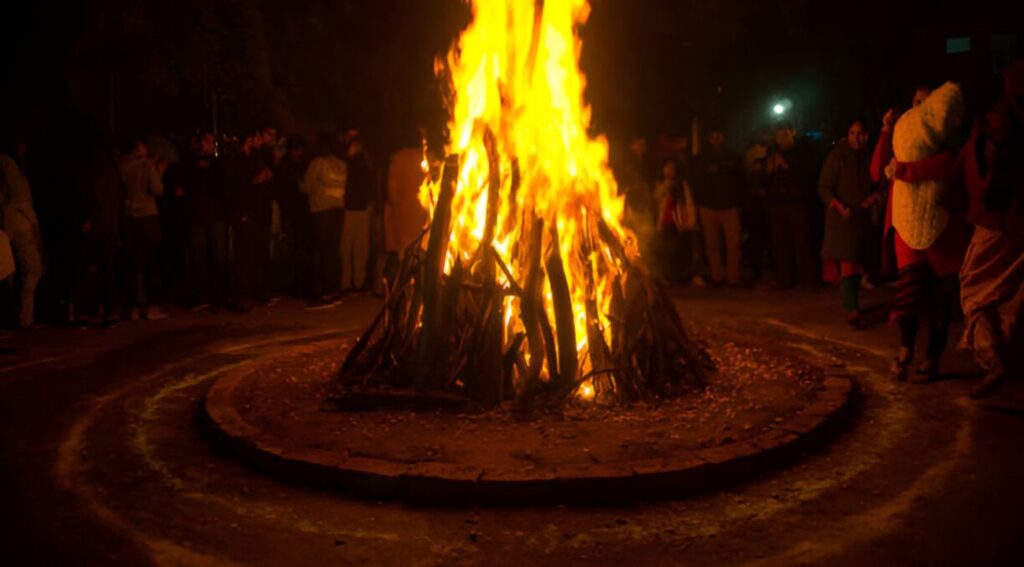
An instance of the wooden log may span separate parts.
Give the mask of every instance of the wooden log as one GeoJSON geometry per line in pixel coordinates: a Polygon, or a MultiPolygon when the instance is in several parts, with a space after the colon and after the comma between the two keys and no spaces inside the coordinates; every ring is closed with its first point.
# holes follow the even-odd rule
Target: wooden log
{"type": "Polygon", "coordinates": [[[437,340],[436,329],[441,278],[447,253],[451,227],[451,207],[458,179],[459,157],[456,153],[446,158],[437,202],[434,209],[426,255],[421,270],[422,275],[418,286],[422,296],[423,308],[415,373],[415,381],[418,387],[430,389],[438,379],[434,375],[434,358],[437,340]]]}
{"type": "Polygon", "coordinates": [[[540,321],[543,311],[542,290],[543,276],[541,261],[544,220],[536,217],[530,228],[530,237],[525,256],[526,262],[524,267],[526,276],[522,298],[520,304],[521,317],[526,331],[530,357],[529,363],[522,392],[530,395],[537,390],[537,383],[540,377],[544,359],[545,347],[540,321]]]}
{"type": "Polygon", "coordinates": [[[544,0],[534,0],[534,19],[532,28],[531,39],[527,54],[525,75],[529,84],[532,84],[533,79],[533,75],[535,71],[537,56],[540,47],[543,26],[544,0]]]}
{"type": "Polygon", "coordinates": [[[485,288],[478,319],[470,332],[470,349],[462,355],[468,356],[468,363],[461,379],[465,385],[467,396],[486,407],[492,406],[500,401],[503,378],[501,371],[502,352],[501,347],[501,328],[502,314],[501,295],[497,293],[496,285],[492,285],[485,288]]]}
{"type": "MultiPolygon", "coordinates": [[[[509,196],[507,200],[507,204],[509,208],[503,228],[503,233],[507,234],[512,233],[515,227],[516,220],[520,218],[517,203],[517,195],[521,182],[521,174],[519,161],[516,157],[512,157],[510,165],[511,173],[509,196]]],[[[529,225],[524,222],[521,226],[526,227],[529,225]]]]}
{"type": "Polygon", "coordinates": [[[557,380],[551,383],[558,389],[564,389],[570,387],[575,381],[577,370],[578,356],[576,350],[576,338],[571,298],[560,251],[557,227],[553,222],[549,229],[550,241],[550,249],[546,262],[546,269],[551,290],[555,319],[555,328],[559,362],[557,380]]]}
{"type": "Polygon", "coordinates": [[[619,260],[625,266],[630,266],[630,261],[626,252],[625,248],[611,229],[600,215],[597,215],[596,223],[598,230],[598,235],[601,240],[611,251],[613,256],[619,260]]]}
{"type": "MultiPolygon", "coordinates": [[[[486,212],[482,243],[482,253],[487,257],[487,252],[491,250],[499,211],[501,182],[500,167],[500,161],[498,156],[497,143],[493,132],[488,125],[483,132],[483,142],[487,155],[489,172],[488,179],[486,212]]],[[[484,278],[488,273],[485,269],[484,278]]]]}

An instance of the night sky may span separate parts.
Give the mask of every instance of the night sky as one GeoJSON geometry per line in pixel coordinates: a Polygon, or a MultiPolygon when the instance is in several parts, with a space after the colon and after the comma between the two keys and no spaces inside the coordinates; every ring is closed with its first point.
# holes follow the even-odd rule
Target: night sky
{"type": "MultiPolygon", "coordinates": [[[[0,36],[6,56],[2,109],[5,128],[29,139],[52,136],[68,127],[105,136],[210,128],[216,103],[220,131],[241,133],[273,122],[286,131],[309,133],[327,127],[359,127],[380,146],[392,145],[408,127],[444,123],[431,65],[435,55],[444,51],[469,19],[469,8],[459,0],[289,1],[225,0],[221,1],[87,0],[70,5],[44,0],[6,6],[0,36]]],[[[991,1],[950,3],[915,1],[812,2],[808,0],[738,0],[720,3],[689,0],[592,0],[593,11],[584,36],[583,62],[596,129],[618,137],[687,131],[691,117],[724,125],[739,138],[767,123],[772,101],[784,97],[794,101],[793,118],[803,130],[841,131],[850,118],[864,115],[875,121],[888,105],[905,104],[915,86],[955,79],[964,82],[969,100],[977,107],[990,100],[998,85],[992,61],[1021,50],[1021,10],[991,1]],[[946,54],[947,38],[972,37],[970,53],[946,54]]]]}

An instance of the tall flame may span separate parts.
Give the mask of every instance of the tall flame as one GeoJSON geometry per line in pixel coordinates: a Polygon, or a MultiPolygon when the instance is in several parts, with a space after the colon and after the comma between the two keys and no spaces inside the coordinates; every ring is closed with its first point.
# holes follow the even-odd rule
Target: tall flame
{"type": "MultiPolygon", "coordinates": [[[[545,235],[544,249],[557,245],[563,261],[571,297],[578,353],[585,356],[588,345],[587,295],[597,307],[597,324],[608,340],[608,319],[614,277],[621,272],[620,260],[590,231],[600,217],[619,241],[631,244],[636,240],[620,223],[624,207],[608,164],[608,145],[605,139],[588,135],[591,112],[584,100],[585,79],[578,66],[581,45],[576,29],[587,21],[590,9],[587,0],[472,0],[473,20],[437,70],[449,73],[453,97],[446,153],[460,155],[457,183],[452,204],[452,229],[445,270],[449,274],[456,260],[469,262],[481,247],[492,246],[517,281],[522,284],[526,269],[516,252],[527,229],[522,218],[525,210],[544,220],[544,227],[557,227],[558,242],[545,235]],[[484,243],[491,167],[498,163],[499,207],[491,241],[484,243]]],[[[523,325],[519,318],[519,297],[505,298],[505,333],[510,336],[523,325]]],[[[427,181],[420,198],[432,214],[439,189],[439,181],[427,181]]],[[[552,292],[547,281],[542,296],[548,317],[554,317],[552,292]]],[[[581,392],[594,393],[588,384],[581,392]]],[[[510,285],[501,274],[498,281],[510,285]]]]}

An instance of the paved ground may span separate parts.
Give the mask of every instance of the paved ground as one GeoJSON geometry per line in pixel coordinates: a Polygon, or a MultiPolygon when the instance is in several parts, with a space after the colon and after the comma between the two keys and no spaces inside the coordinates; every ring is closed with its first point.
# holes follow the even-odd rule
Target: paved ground
{"type": "MultiPolygon", "coordinates": [[[[759,479],[702,497],[626,508],[429,509],[346,500],[334,494],[278,483],[218,453],[200,433],[198,403],[212,376],[290,343],[350,335],[373,315],[373,300],[354,300],[334,310],[309,312],[290,302],[245,316],[177,313],[165,322],[125,324],[107,331],[53,330],[5,340],[15,352],[0,356],[0,477],[5,564],[307,565],[332,564],[634,565],[763,563],[906,564],[1021,563],[1023,538],[1024,422],[1021,417],[979,409],[965,398],[970,382],[954,379],[927,386],[894,384],[884,377],[895,334],[889,328],[854,333],[836,320],[837,299],[828,293],[700,292],[680,295],[684,314],[746,332],[767,333],[822,360],[838,357],[847,363],[863,392],[853,426],[825,449],[759,479]]],[[[964,357],[950,356],[944,363],[954,374],[972,371],[964,357]]]]}

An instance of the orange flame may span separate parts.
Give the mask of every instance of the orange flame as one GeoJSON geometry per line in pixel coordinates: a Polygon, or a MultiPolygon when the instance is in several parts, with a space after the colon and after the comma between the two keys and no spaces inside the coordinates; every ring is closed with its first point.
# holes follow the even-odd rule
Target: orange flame
{"type": "MultiPolygon", "coordinates": [[[[520,284],[526,267],[519,266],[513,251],[523,235],[522,213],[529,209],[549,227],[557,227],[558,242],[544,241],[545,249],[557,244],[563,260],[572,301],[577,349],[583,361],[588,347],[585,278],[593,278],[590,292],[598,310],[599,325],[609,341],[608,313],[612,297],[611,285],[622,267],[603,243],[585,248],[581,246],[595,217],[601,217],[614,234],[635,255],[635,238],[622,225],[623,203],[608,165],[608,146],[605,138],[589,136],[590,109],[583,99],[585,80],[577,65],[582,44],[575,31],[587,20],[590,8],[586,0],[472,0],[474,20],[436,71],[450,73],[453,99],[446,152],[460,154],[460,166],[452,208],[452,230],[445,270],[449,274],[456,258],[468,262],[482,246],[492,245],[520,284]],[[499,166],[500,206],[492,242],[484,243],[490,168],[484,132],[492,133],[499,166]],[[518,167],[519,184],[513,195],[513,170],[518,167]]],[[[522,329],[517,298],[510,297],[504,302],[507,337],[522,329]]],[[[438,181],[426,181],[420,198],[431,213],[439,188],[438,181]]],[[[549,318],[553,318],[553,301],[549,284],[541,294],[549,318]]],[[[578,393],[586,400],[595,396],[589,380],[578,393]]],[[[500,283],[509,284],[501,274],[500,283]]]]}

